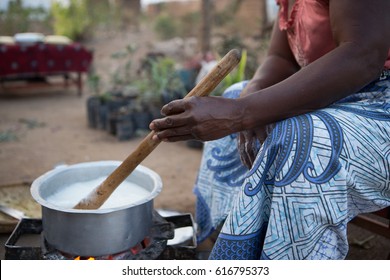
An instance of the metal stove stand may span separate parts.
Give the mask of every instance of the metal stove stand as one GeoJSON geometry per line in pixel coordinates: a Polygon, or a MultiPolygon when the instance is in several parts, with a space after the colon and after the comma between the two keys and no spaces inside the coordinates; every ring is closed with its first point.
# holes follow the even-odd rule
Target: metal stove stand
{"type": "MultiPolygon", "coordinates": [[[[146,260],[155,259],[166,260],[179,259],[186,260],[197,259],[197,254],[196,250],[197,244],[195,232],[194,222],[191,214],[186,214],[167,217],[162,217],[154,210],[153,219],[153,224],[148,237],[148,244],[143,244],[143,249],[134,254],[131,250],[121,253],[112,255],[108,258],[104,256],[95,259],[106,259],[135,260],[146,260]],[[187,227],[189,226],[193,228],[194,233],[191,239],[183,243],[175,245],[167,245],[167,241],[174,238],[174,230],[177,228],[187,227]]],[[[5,259],[12,260],[62,260],[71,259],[75,256],[69,256],[53,248],[45,241],[43,232],[42,219],[22,219],[18,224],[8,239],[5,245],[5,259]],[[31,245],[18,245],[18,241],[25,235],[32,235],[40,240],[38,246],[31,245]]]]}

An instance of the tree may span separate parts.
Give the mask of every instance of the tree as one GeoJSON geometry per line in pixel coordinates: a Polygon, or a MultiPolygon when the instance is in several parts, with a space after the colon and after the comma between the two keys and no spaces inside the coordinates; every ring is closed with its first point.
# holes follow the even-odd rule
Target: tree
{"type": "Polygon", "coordinates": [[[141,11],[141,1],[139,0],[119,0],[119,7],[122,12],[122,19],[124,27],[133,26],[135,26],[138,30],[139,26],[139,23],[141,11]]]}
{"type": "Polygon", "coordinates": [[[53,2],[51,6],[51,12],[53,19],[53,25],[54,31],[56,35],[63,35],[68,37],[76,41],[81,40],[85,37],[88,30],[91,26],[91,19],[88,12],[88,6],[86,0],[78,1],[80,0],[70,0],[68,6],[61,2],[53,2]]]}
{"type": "Polygon", "coordinates": [[[267,0],[260,0],[260,13],[261,17],[260,28],[260,37],[263,38],[264,38],[267,33],[268,29],[269,29],[267,9],[267,0]]]}
{"type": "Polygon", "coordinates": [[[201,36],[201,51],[203,55],[210,51],[211,49],[211,37],[212,19],[212,15],[213,5],[212,0],[202,0],[201,14],[202,14],[201,36]]]}

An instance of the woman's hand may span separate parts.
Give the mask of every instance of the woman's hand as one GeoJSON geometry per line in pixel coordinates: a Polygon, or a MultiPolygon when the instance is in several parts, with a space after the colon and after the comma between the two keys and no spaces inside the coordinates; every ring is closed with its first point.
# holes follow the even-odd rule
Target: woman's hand
{"type": "Polygon", "coordinates": [[[237,138],[237,142],[240,159],[243,164],[249,169],[251,168],[254,162],[257,152],[256,137],[253,130],[247,130],[239,133],[237,138]]]}
{"type": "Polygon", "coordinates": [[[166,117],[151,122],[150,127],[155,133],[153,139],[169,142],[173,142],[194,139],[206,141],[218,139],[241,130],[242,123],[241,119],[243,115],[242,110],[236,100],[219,97],[192,97],[173,101],[162,107],[161,113],[166,117]]]}
{"type": "MultiPolygon", "coordinates": [[[[258,144],[257,140],[259,140],[261,145],[265,140],[266,136],[266,126],[259,126],[252,129],[240,131],[238,134],[237,141],[238,149],[241,161],[249,170],[252,167],[258,151],[258,144]]],[[[256,79],[252,79],[240,94],[240,99],[251,94],[260,94],[255,92],[260,90],[260,85],[256,81],[256,79]]]]}
{"type": "Polygon", "coordinates": [[[248,169],[251,169],[257,154],[259,147],[258,143],[263,144],[267,136],[267,131],[266,126],[261,126],[251,130],[240,131],[238,135],[237,140],[238,149],[241,161],[248,169]]]}

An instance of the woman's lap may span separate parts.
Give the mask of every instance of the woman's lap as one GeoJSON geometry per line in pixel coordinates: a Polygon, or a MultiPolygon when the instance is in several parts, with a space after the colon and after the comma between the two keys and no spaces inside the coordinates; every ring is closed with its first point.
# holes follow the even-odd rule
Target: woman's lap
{"type": "MultiPolygon", "coordinates": [[[[390,129],[390,109],[389,102],[379,95],[362,93],[354,96],[355,100],[340,102],[328,108],[282,121],[277,123],[265,142],[260,149],[252,169],[248,171],[241,165],[237,151],[234,135],[206,144],[195,191],[198,197],[197,208],[197,220],[200,226],[200,239],[206,238],[220,222],[224,221],[222,229],[210,257],[217,259],[341,259],[346,256],[348,249],[346,230],[347,222],[359,213],[375,211],[390,205],[390,145],[389,141],[390,129]]],[[[376,90],[389,93],[390,80],[386,80],[376,90]]]]}

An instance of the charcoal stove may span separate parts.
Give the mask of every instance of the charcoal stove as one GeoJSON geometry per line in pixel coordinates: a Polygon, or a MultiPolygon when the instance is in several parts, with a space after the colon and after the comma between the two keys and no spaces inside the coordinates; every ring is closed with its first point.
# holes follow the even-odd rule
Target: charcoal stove
{"type": "Polygon", "coordinates": [[[194,222],[191,214],[186,214],[164,217],[153,211],[153,224],[148,235],[142,241],[132,248],[120,253],[104,256],[74,256],[60,251],[52,247],[44,238],[42,223],[42,219],[21,219],[10,236],[5,244],[5,259],[10,260],[58,260],[81,259],[114,260],[148,260],[155,259],[166,260],[175,259],[188,260],[199,259],[196,250],[197,245],[196,242],[194,222]],[[185,227],[192,227],[194,233],[191,239],[179,244],[173,245],[168,245],[168,240],[174,239],[175,229],[184,228],[185,227]],[[29,236],[29,244],[19,241],[23,239],[23,236],[29,236]]]}

